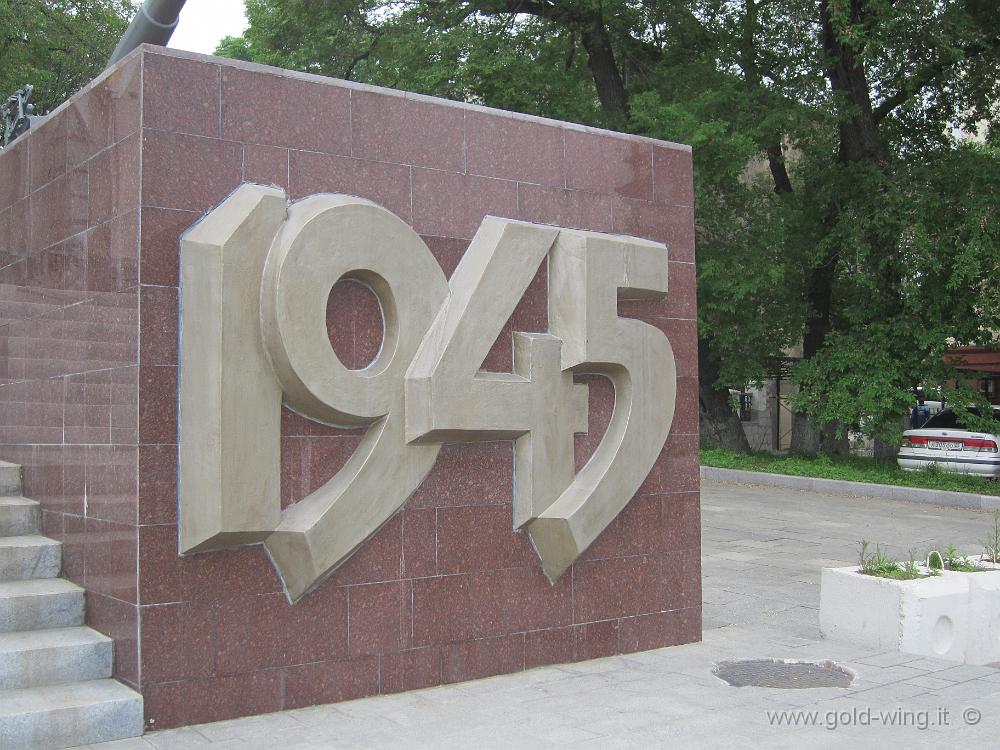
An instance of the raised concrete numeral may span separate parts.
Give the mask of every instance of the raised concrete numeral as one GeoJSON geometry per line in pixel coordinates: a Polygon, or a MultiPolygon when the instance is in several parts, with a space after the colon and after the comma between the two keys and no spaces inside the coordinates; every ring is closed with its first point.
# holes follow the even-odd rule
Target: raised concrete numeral
{"type": "Polygon", "coordinates": [[[555,580],[624,507],[655,463],[667,436],[673,412],[675,372],[669,341],[653,326],[617,317],[617,299],[666,293],[666,247],[657,243],[486,217],[449,284],[421,239],[399,218],[371,202],[347,196],[315,195],[287,208],[282,191],[245,184],[182,240],[180,538],[182,554],[264,541],[294,601],[324,579],[400,508],[434,465],[442,441],[515,440],[514,526],[528,529],[549,579],[555,580]],[[369,425],[361,445],[342,470],[319,489],[282,512],[279,508],[280,401],[312,420],[335,425],[369,425]],[[345,277],[366,284],[378,297],[384,317],[384,343],[375,361],[359,371],[346,368],[334,352],[326,330],[326,303],[334,283],[345,277]],[[514,373],[483,373],[478,368],[542,262],[549,259],[549,334],[514,333],[514,373]],[[573,434],[587,429],[587,388],[572,381],[581,372],[602,372],[616,385],[616,405],[608,432],[586,467],[574,474],[573,434]]]}

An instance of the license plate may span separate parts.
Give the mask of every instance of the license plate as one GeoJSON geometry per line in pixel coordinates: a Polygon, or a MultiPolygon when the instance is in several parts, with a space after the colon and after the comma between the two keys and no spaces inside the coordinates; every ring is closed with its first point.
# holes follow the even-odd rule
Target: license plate
{"type": "Polygon", "coordinates": [[[927,444],[929,449],[944,450],[963,450],[963,445],[961,442],[953,441],[929,440],[927,444]]]}

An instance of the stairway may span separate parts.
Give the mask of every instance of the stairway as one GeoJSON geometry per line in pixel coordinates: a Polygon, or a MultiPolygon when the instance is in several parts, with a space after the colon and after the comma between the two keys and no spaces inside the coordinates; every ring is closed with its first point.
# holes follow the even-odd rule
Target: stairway
{"type": "Polygon", "coordinates": [[[113,640],[84,625],[85,613],[84,589],[60,576],[62,544],[41,535],[41,511],[38,503],[21,496],[21,466],[0,461],[0,747],[21,750],[46,750],[90,744],[142,735],[143,727],[143,702],[140,694],[112,679],[113,640]]]}

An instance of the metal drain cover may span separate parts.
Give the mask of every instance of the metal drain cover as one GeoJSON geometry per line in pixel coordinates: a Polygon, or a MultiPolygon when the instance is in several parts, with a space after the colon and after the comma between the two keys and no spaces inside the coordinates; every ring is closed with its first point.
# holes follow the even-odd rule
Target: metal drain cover
{"type": "Polygon", "coordinates": [[[816,662],[789,660],[763,659],[756,660],[722,661],[712,670],[716,676],[735,687],[751,686],[787,689],[801,689],[831,687],[845,688],[850,686],[854,677],[853,673],[829,660],[816,662]]]}

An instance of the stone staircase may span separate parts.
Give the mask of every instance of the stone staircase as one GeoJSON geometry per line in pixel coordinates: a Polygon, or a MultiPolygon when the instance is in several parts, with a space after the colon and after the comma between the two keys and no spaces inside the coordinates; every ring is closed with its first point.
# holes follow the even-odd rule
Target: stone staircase
{"type": "Polygon", "coordinates": [[[0,461],[0,749],[45,750],[83,745],[141,735],[143,730],[143,702],[140,694],[112,679],[113,641],[85,625],[85,590],[60,576],[62,544],[41,535],[41,511],[38,503],[21,496],[21,467],[0,461]]]}

